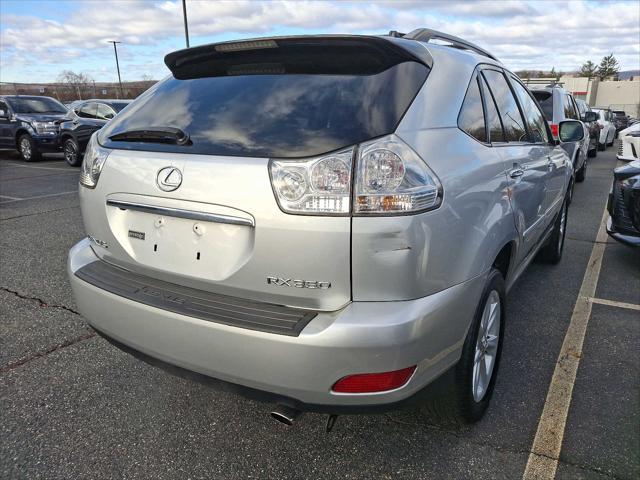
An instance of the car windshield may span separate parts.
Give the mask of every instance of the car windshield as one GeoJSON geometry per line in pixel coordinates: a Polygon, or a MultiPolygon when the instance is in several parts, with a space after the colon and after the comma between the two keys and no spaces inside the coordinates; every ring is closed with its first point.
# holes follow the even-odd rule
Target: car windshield
{"type": "Polygon", "coordinates": [[[532,93],[540,105],[547,121],[553,121],[553,97],[552,92],[545,91],[541,90],[533,90],[532,93]]]}
{"type": "Polygon", "coordinates": [[[51,113],[66,113],[67,109],[59,102],[53,98],[43,97],[16,97],[12,98],[5,98],[10,105],[15,113],[20,113],[27,114],[32,113],[36,114],[51,113]]]}

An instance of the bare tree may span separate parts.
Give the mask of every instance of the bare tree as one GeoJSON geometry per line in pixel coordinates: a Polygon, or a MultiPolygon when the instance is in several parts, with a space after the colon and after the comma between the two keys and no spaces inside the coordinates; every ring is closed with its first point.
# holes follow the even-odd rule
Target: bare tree
{"type": "Polygon", "coordinates": [[[77,73],[70,70],[63,70],[58,77],[58,82],[68,87],[73,93],[77,95],[78,99],[82,99],[82,90],[87,88],[89,85],[93,85],[94,81],[92,77],[85,73],[77,73]]]}

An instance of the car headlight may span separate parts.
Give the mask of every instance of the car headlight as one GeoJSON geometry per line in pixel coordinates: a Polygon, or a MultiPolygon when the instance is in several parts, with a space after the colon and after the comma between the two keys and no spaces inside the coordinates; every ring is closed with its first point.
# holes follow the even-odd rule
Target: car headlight
{"type": "Polygon", "coordinates": [[[42,122],[34,121],[32,124],[34,128],[38,134],[55,134],[59,132],[59,125],[52,121],[42,122]]]}
{"type": "Polygon", "coordinates": [[[80,184],[91,189],[95,188],[99,179],[102,169],[110,151],[102,147],[98,144],[96,132],[94,133],[89,141],[85,151],[80,177],[80,184]]]}

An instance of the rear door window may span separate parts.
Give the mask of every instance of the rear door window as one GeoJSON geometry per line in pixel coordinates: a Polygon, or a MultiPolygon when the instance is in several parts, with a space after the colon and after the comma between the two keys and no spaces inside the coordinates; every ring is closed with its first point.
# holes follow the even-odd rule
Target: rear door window
{"type": "Polygon", "coordinates": [[[566,94],[564,96],[564,110],[565,118],[568,119],[578,119],[577,113],[574,106],[571,98],[570,95],[566,94]]]}
{"type": "Polygon", "coordinates": [[[427,77],[428,67],[418,62],[405,61],[377,70],[356,71],[356,67],[344,66],[345,74],[321,70],[322,64],[309,58],[293,65],[245,65],[214,67],[196,77],[182,80],[170,76],[145,93],[101,130],[100,142],[107,147],[134,150],[160,151],[231,156],[291,158],[313,156],[336,150],[393,132],[427,77]],[[151,126],[179,128],[189,135],[192,145],[113,141],[108,138],[127,131],[144,129],[151,126]],[[298,70],[287,74],[289,68],[298,70]]]}
{"type": "Polygon", "coordinates": [[[552,123],[553,119],[553,97],[552,92],[541,90],[534,90],[532,93],[540,105],[544,114],[546,120],[552,123]]]}
{"type": "Polygon", "coordinates": [[[97,114],[97,104],[93,102],[85,104],[77,111],[78,117],[86,118],[95,119],[97,114]]]}
{"type": "Polygon", "coordinates": [[[504,142],[505,138],[502,123],[492,94],[484,78],[480,74],[479,79],[484,93],[486,112],[486,121],[488,126],[490,138],[488,139],[492,142],[504,142]]]}
{"type": "Polygon", "coordinates": [[[459,115],[458,124],[460,128],[471,136],[482,142],[487,142],[486,127],[481,94],[477,78],[474,76],[469,86],[459,115]]]}
{"type": "Polygon", "coordinates": [[[524,121],[521,114],[516,101],[504,75],[500,72],[493,70],[484,70],[483,74],[495,99],[504,130],[505,138],[507,142],[527,142],[527,133],[524,125],[524,121]]]}
{"type": "Polygon", "coordinates": [[[97,109],[96,118],[104,120],[108,120],[114,117],[116,113],[114,111],[111,107],[105,104],[101,103],[97,105],[97,109]]]}
{"type": "Polygon", "coordinates": [[[545,119],[542,113],[526,88],[516,79],[512,76],[512,84],[522,108],[531,138],[530,140],[535,143],[548,143],[549,141],[545,119]]]}

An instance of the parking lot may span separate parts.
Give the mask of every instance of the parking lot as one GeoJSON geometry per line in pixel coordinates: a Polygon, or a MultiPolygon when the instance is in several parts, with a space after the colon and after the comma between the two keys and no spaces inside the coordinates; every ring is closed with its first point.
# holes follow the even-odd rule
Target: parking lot
{"type": "Polygon", "coordinates": [[[307,413],[290,429],[269,418],[269,406],[172,377],[121,352],[93,333],[77,312],[66,277],[67,250],[84,235],[76,191],[78,171],[54,156],[33,164],[22,163],[14,152],[0,152],[0,404],[0,478],[522,478],[528,463],[540,460],[557,467],[556,478],[638,478],[640,474],[640,366],[637,358],[640,344],[640,252],[603,237],[601,227],[617,145],[592,159],[586,181],[577,185],[571,206],[564,257],[557,267],[534,263],[510,292],[504,350],[494,398],[487,415],[479,424],[459,429],[435,425],[416,408],[378,415],[340,417],[332,433],[324,433],[325,416],[307,413]],[[548,391],[558,380],[572,398],[566,418],[548,391]],[[559,457],[544,454],[544,446],[535,435],[546,428],[561,446],[559,457]],[[561,377],[564,353],[579,364],[575,381],[561,377]],[[578,321],[588,322],[583,344],[580,332],[566,334],[578,321]],[[576,302],[590,302],[591,310],[576,309],[576,302]],[[595,293],[583,298],[591,282],[596,282],[595,293]],[[577,347],[561,350],[565,340],[577,347]]]}

